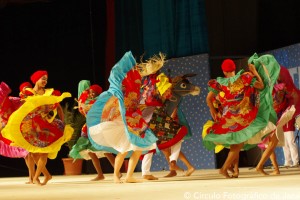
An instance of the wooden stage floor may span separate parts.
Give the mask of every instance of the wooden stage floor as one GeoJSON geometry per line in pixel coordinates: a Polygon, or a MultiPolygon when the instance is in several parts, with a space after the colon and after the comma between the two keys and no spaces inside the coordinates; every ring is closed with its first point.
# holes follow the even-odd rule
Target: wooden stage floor
{"type": "MultiPolygon", "coordinates": [[[[274,176],[263,176],[257,173],[254,169],[248,168],[240,168],[240,178],[226,179],[219,175],[217,169],[201,170],[197,170],[189,177],[184,177],[183,174],[179,174],[175,177],[169,178],[162,177],[168,173],[164,171],[158,172],[153,172],[153,175],[157,176],[160,180],[152,181],[144,181],[140,183],[127,183],[117,184],[113,183],[113,178],[112,174],[105,174],[105,180],[93,182],[89,180],[95,177],[95,174],[71,176],[55,176],[44,186],[39,186],[31,184],[25,184],[27,177],[0,178],[0,199],[3,200],[100,200],[180,200],[193,200],[197,199],[206,200],[218,200],[222,199],[231,200],[239,200],[246,199],[257,200],[295,200],[300,199],[300,168],[281,168],[281,174],[274,176]]],[[[141,178],[141,173],[135,172],[135,178],[141,178]]],[[[268,173],[272,169],[266,169],[268,173]]]]}

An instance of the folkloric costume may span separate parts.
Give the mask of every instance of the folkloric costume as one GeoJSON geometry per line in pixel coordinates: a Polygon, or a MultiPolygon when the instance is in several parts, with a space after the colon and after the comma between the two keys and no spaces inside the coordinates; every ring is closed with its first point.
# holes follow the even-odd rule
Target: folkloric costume
{"type": "MultiPolygon", "coordinates": [[[[0,130],[2,130],[6,125],[10,116],[16,110],[22,105],[22,100],[18,97],[12,97],[8,95],[11,93],[11,90],[7,84],[1,81],[0,86],[0,119],[1,125],[0,130]]],[[[3,137],[2,138],[2,134],[0,134],[0,155],[7,157],[14,158],[22,158],[26,157],[28,153],[25,149],[17,147],[11,146],[11,141],[3,137]]]]}
{"type": "MultiPolygon", "coordinates": [[[[98,98],[101,93],[102,93],[102,89],[99,85],[95,84],[90,86],[90,81],[86,80],[83,80],[79,82],[78,89],[78,109],[81,114],[86,117],[87,114],[91,107],[98,98]],[[94,91],[96,93],[96,97],[95,98],[89,97],[89,91],[90,89],[94,91]]],[[[96,154],[98,158],[105,157],[104,153],[106,152],[102,151],[97,151],[92,145],[88,138],[87,130],[87,126],[88,125],[84,124],[81,131],[81,135],[74,146],[72,148],[69,154],[69,156],[75,159],[84,159],[88,160],[92,158],[87,153],[92,152],[96,154]]]]}
{"type": "Polygon", "coordinates": [[[20,85],[19,90],[20,90],[19,94],[19,96],[21,99],[25,99],[28,95],[29,96],[33,95],[33,93],[29,91],[29,90],[33,88],[32,84],[29,82],[24,82],[20,85]]]}
{"type": "Polygon", "coordinates": [[[142,150],[147,151],[156,148],[156,143],[157,139],[149,128],[146,122],[143,118],[142,113],[139,107],[141,96],[140,91],[142,84],[142,76],[147,76],[156,73],[163,65],[164,61],[164,57],[153,57],[148,62],[137,65],[135,60],[130,52],[127,52],[117,64],[112,69],[109,79],[110,85],[109,89],[101,94],[88,113],[87,116],[88,136],[93,145],[96,149],[110,152],[115,154],[120,153],[129,152],[133,150],[142,150]]]}
{"type": "MultiPolygon", "coordinates": [[[[63,144],[70,139],[74,129],[69,125],[65,125],[61,120],[56,118],[57,111],[56,109],[58,105],[64,98],[71,97],[70,93],[65,92],[58,96],[53,95],[61,92],[56,92],[52,89],[45,89],[45,93],[42,95],[38,95],[33,89],[27,88],[34,95],[26,97],[25,102],[16,111],[11,114],[7,124],[2,131],[2,135],[7,139],[12,141],[11,145],[23,148],[32,153],[48,153],[48,158],[53,159],[56,157],[58,152],[63,144]]],[[[31,77],[31,81],[35,84],[42,76],[47,75],[47,71],[36,71],[31,77]]]]}
{"type": "Polygon", "coordinates": [[[294,130],[295,132],[295,125],[299,130],[300,126],[299,122],[300,106],[300,90],[296,87],[288,69],[282,66],[281,67],[280,74],[278,80],[278,84],[280,84],[284,86],[284,94],[285,106],[284,108],[294,105],[296,110],[292,118],[288,123],[283,126],[284,135],[281,139],[283,141],[279,141],[281,146],[283,146],[283,149],[285,160],[284,166],[290,166],[295,165],[296,167],[299,163],[298,147],[295,141],[294,130]],[[297,117],[299,119],[296,121],[297,117]]]}
{"type": "MultiPolygon", "coordinates": [[[[220,102],[221,114],[216,122],[211,123],[211,126],[203,127],[207,134],[204,134],[203,142],[204,146],[210,150],[212,150],[219,144],[228,147],[233,144],[245,143],[243,149],[246,150],[255,146],[260,143],[263,137],[276,129],[277,116],[273,107],[272,94],[272,90],[280,71],[280,66],[272,55],[264,55],[260,57],[255,53],[253,56],[249,58],[248,62],[254,64],[264,83],[264,89],[260,90],[256,90],[253,86],[253,84],[256,80],[251,73],[240,71],[234,76],[229,78],[224,78],[220,77],[215,80],[210,80],[208,84],[209,90],[214,92],[217,96],[216,99],[220,102]]],[[[231,72],[235,69],[231,63],[227,61],[222,68],[225,71],[231,72]]]]}
{"type": "MultiPolygon", "coordinates": [[[[189,130],[189,126],[183,114],[179,108],[178,108],[180,101],[176,102],[177,105],[174,107],[168,107],[169,100],[172,96],[172,93],[163,103],[160,97],[170,88],[172,92],[172,84],[170,80],[164,73],[161,73],[155,77],[151,76],[147,77],[148,79],[144,81],[148,84],[142,88],[147,88],[143,93],[145,96],[145,107],[143,111],[143,117],[149,121],[149,127],[154,133],[158,139],[157,144],[159,149],[163,149],[168,148],[172,146],[180,141],[189,133],[189,138],[191,137],[191,133],[189,130]],[[175,108],[176,110],[177,108],[176,115],[173,114],[175,108]]],[[[174,98],[181,98],[180,96],[174,98]]],[[[174,82],[174,86],[177,84],[174,82]]]]}

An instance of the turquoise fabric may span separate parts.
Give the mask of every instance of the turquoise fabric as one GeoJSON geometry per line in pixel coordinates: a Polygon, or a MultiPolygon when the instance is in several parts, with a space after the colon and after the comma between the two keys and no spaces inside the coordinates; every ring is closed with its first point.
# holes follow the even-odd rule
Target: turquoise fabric
{"type": "Polygon", "coordinates": [[[149,55],[157,54],[159,51],[166,53],[170,57],[180,57],[208,52],[208,33],[206,24],[205,5],[205,0],[199,0],[176,1],[168,0],[162,1],[160,0],[143,0],[142,6],[143,18],[143,37],[144,47],[149,55]]]}
{"type": "Polygon", "coordinates": [[[115,32],[116,36],[116,58],[119,59],[128,48],[136,55],[143,55],[146,59],[152,55],[158,54],[159,52],[163,52],[169,57],[180,57],[194,55],[208,52],[209,45],[208,42],[208,34],[205,9],[205,0],[187,0],[183,1],[163,0],[145,0],[139,1],[119,0],[115,2],[115,20],[116,28],[115,32]]]}
{"type": "MultiPolygon", "coordinates": [[[[122,82],[128,72],[136,66],[136,62],[131,52],[130,51],[125,54],[119,62],[112,68],[111,73],[109,79],[110,86],[108,90],[102,93],[97,100],[93,105],[89,111],[87,115],[87,124],[88,128],[101,123],[101,118],[104,106],[109,99],[113,96],[117,97],[120,107],[119,107],[123,123],[127,125],[125,117],[126,109],[125,111],[124,99],[122,89],[122,82]]],[[[150,147],[154,143],[156,143],[157,139],[153,133],[150,129],[146,129],[144,139],[130,132],[127,126],[125,125],[125,130],[127,137],[132,144],[142,148],[150,147]]],[[[90,136],[89,138],[92,144],[97,150],[105,150],[114,153],[118,153],[117,151],[109,147],[104,147],[94,142],[90,136]]]]}
{"type": "Polygon", "coordinates": [[[89,80],[81,80],[78,85],[78,100],[79,98],[83,91],[84,91],[90,87],[90,85],[91,85],[89,80]]]}
{"type": "Polygon", "coordinates": [[[179,119],[179,123],[184,126],[188,129],[188,132],[183,139],[186,140],[191,138],[192,136],[192,132],[188,122],[187,119],[186,119],[184,114],[180,108],[180,106],[177,111],[178,119],[179,119]]]}

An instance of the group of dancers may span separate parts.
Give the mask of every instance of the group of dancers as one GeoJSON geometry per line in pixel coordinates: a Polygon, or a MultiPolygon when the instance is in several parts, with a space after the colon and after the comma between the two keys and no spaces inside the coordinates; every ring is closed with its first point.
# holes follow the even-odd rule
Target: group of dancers
{"type": "MultiPolygon", "coordinates": [[[[194,75],[184,75],[171,78],[160,71],[167,59],[164,54],[155,55],[144,62],[137,63],[129,50],[112,69],[109,78],[110,87],[105,91],[97,84],[91,85],[90,80],[83,80],[79,82],[77,99],[79,112],[86,117],[86,123],[82,128],[81,136],[71,150],[68,156],[78,159],[91,159],[97,173],[94,181],[104,179],[99,158],[106,157],[114,169],[114,183],[135,183],[141,181],[134,177],[134,171],[139,160],[142,159],[142,175],[145,180],[158,180],[150,171],[153,154],[162,152],[169,164],[169,173],[164,177],[171,177],[176,176],[178,171],[185,171],[176,164],[179,158],[186,166],[185,176],[189,176],[196,170],[181,150],[182,142],[192,137],[189,125],[179,106],[181,97],[187,95],[199,95],[200,88],[190,83],[187,78],[194,75]],[[127,172],[124,180],[120,171],[125,158],[129,159],[127,172]]],[[[210,150],[229,148],[230,150],[226,160],[219,172],[226,178],[239,177],[238,163],[240,150],[247,150],[256,146],[263,146],[264,152],[256,169],[261,174],[267,174],[263,169],[264,164],[269,157],[272,161],[275,170],[273,174],[280,174],[274,150],[277,145],[283,142],[284,127],[299,114],[298,97],[294,87],[287,80],[291,79],[287,69],[279,65],[275,58],[268,54],[260,57],[255,54],[248,59],[248,71],[242,70],[237,73],[234,61],[230,59],[224,60],[221,67],[225,77],[219,77],[208,82],[209,92],[206,99],[212,118],[203,127],[203,145],[210,150]]],[[[0,118],[2,122],[0,144],[0,155],[15,158],[24,157],[29,173],[29,183],[45,186],[52,177],[46,167],[47,159],[54,159],[63,144],[71,138],[73,131],[72,125],[64,123],[64,114],[60,104],[63,99],[71,97],[71,93],[45,88],[48,80],[48,72],[44,70],[38,70],[30,77],[33,87],[30,82],[25,82],[20,85],[20,97],[9,97],[11,91],[8,85],[2,81],[0,88],[0,118]],[[45,177],[41,182],[41,173],[45,177]]]]}

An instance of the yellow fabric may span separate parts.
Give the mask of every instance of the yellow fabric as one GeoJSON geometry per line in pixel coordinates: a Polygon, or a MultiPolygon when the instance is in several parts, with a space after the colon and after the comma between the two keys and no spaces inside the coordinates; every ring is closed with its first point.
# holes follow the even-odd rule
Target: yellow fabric
{"type": "MultiPolygon", "coordinates": [[[[2,136],[12,141],[11,145],[23,148],[30,152],[37,153],[49,153],[48,158],[53,159],[55,158],[62,145],[72,137],[73,129],[70,125],[66,125],[64,129],[64,135],[50,145],[46,147],[40,147],[34,146],[27,142],[24,138],[20,130],[20,125],[23,119],[31,112],[38,107],[45,105],[49,105],[61,102],[64,98],[71,97],[70,93],[65,92],[60,96],[45,96],[41,95],[37,96],[28,96],[24,104],[10,116],[7,125],[3,128],[2,132],[2,136]]],[[[49,94],[47,91],[47,95],[49,94]]]]}
{"type": "MultiPolygon", "coordinates": [[[[211,120],[209,120],[204,124],[202,134],[202,140],[207,134],[207,130],[212,126],[214,122],[211,120]]],[[[225,148],[224,147],[223,145],[216,145],[215,149],[215,153],[218,153],[225,148]]]]}
{"type": "Polygon", "coordinates": [[[169,78],[163,73],[162,73],[158,75],[156,79],[160,81],[156,83],[156,87],[157,87],[160,94],[161,95],[162,95],[173,85],[169,82],[169,78]]]}
{"type": "MultiPolygon", "coordinates": [[[[54,90],[53,88],[47,88],[46,90],[45,88],[45,92],[43,95],[37,95],[39,96],[51,96],[54,90]]],[[[25,89],[29,91],[33,94],[36,94],[36,92],[33,88],[27,88],[25,89]]],[[[36,96],[38,96],[36,95],[34,95],[36,96]]],[[[31,95],[30,97],[32,97],[31,95]]]]}
{"type": "MultiPolygon", "coordinates": [[[[33,94],[35,94],[34,96],[51,96],[54,90],[53,88],[47,88],[45,89],[45,93],[42,95],[36,95],[36,94],[35,90],[32,88],[27,88],[25,89],[29,91],[33,94]]],[[[50,123],[55,119],[55,118],[57,114],[57,109],[53,110],[53,116],[50,118],[46,120],[50,123]]],[[[26,97],[25,101],[27,99],[26,97]]],[[[32,97],[32,96],[28,96],[31,97],[32,97]]]]}

